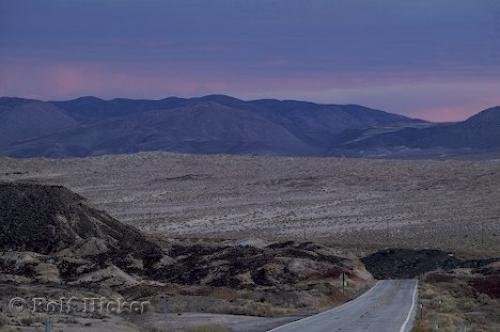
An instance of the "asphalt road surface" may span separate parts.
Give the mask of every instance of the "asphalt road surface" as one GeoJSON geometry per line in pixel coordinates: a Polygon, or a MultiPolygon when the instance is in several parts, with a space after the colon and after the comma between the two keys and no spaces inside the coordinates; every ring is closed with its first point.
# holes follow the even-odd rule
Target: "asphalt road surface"
{"type": "Polygon", "coordinates": [[[362,332],[408,332],[412,329],[415,312],[417,305],[417,281],[412,279],[404,280],[387,280],[379,281],[375,286],[359,297],[336,308],[275,328],[270,331],[274,332],[362,332]]]}

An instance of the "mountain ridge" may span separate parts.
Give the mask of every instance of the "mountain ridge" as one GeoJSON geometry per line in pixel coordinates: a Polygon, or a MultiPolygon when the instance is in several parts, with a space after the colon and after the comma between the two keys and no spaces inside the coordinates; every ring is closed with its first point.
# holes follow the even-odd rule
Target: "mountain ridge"
{"type": "Polygon", "coordinates": [[[107,154],[130,153],[145,151],[164,151],[201,154],[251,154],[262,155],[384,157],[426,154],[461,153],[467,150],[487,151],[500,149],[500,137],[495,132],[499,123],[500,106],[485,110],[464,121],[444,124],[432,123],[358,105],[319,104],[306,101],[270,99],[242,100],[224,94],[189,98],[171,97],[150,100],[146,99],[115,98],[107,100],[92,96],[86,96],[64,101],[42,101],[12,97],[0,97],[0,150],[0,155],[15,157],[80,157],[107,154]]]}

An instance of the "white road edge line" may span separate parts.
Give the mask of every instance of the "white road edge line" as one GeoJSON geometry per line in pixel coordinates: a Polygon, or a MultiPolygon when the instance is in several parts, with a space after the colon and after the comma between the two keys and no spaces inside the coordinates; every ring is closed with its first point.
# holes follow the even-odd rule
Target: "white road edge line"
{"type": "Polygon", "coordinates": [[[301,319],[282,325],[272,329],[266,332],[268,332],[279,331],[280,329],[294,325],[300,322],[301,323],[308,320],[319,317],[329,313],[332,311],[337,310],[345,306],[353,303],[366,296],[370,293],[379,285],[380,285],[381,281],[377,281],[375,285],[367,291],[358,297],[350,301],[346,302],[339,306],[330,309],[320,313],[301,319]]]}
{"type": "Polygon", "coordinates": [[[412,298],[412,304],[409,311],[405,321],[404,322],[399,332],[405,332],[405,330],[410,320],[414,310],[416,303],[416,298],[418,286],[418,281],[416,281],[412,298]]]}

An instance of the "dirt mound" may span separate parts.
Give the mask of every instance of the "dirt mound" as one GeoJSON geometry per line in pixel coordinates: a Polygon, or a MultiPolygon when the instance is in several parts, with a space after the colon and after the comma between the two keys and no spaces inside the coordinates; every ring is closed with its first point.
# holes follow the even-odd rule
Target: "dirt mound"
{"type": "Polygon", "coordinates": [[[0,250],[29,251],[47,255],[67,250],[73,250],[72,254],[84,256],[102,253],[119,257],[124,253],[132,252],[134,256],[153,260],[162,253],[157,246],[150,242],[135,228],[121,223],[104,212],[94,209],[88,205],[84,198],[61,186],[54,186],[20,183],[0,183],[0,250]]]}
{"type": "Polygon", "coordinates": [[[468,260],[462,260],[456,257],[451,253],[438,250],[422,250],[400,249],[386,249],[365,257],[362,260],[367,270],[377,279],[391,279],[414,278],[426,272],[432,271],[440,269],[445,270],[451,270],[459,268],[476,268],[487,265],[500,259],[468,260]]]}
{"type": "Polygon", "coordinates": [[[372,279],[360,262],[356,262],[345,257],[338,256],[335,251],[330,248],[312,243],[298,243],[291,241],[282,243],[273,244],[263,248],[259,248],[251,246],[209,246],[178,244],[173,245],[168,255],[175,259],[176,263],[168,265],[154,271],[156,278],[170,282],[193,285],[193,284],[220,287],[243,288],[270,287],[299,284],[305,282],[320,281],[333,281],[337,282],[343,273],[354,282],[365,284],[372,279]]]}

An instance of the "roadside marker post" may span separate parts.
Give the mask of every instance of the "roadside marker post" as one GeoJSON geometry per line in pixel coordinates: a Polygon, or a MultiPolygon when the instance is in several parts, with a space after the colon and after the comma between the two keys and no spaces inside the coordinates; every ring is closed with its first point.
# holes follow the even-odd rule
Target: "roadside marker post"
{"type": "Polygon", "coordinates": [[[342,272],[342,276],[341,280],[342,284],[342,293],[345,294],[345,289],[346,283],[345,276],[345,272],[342,272]]]}

